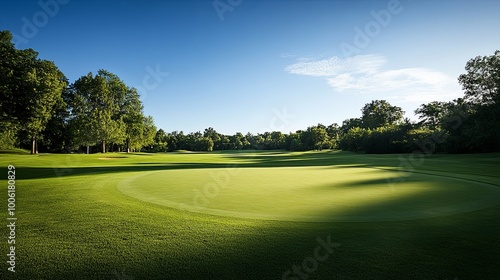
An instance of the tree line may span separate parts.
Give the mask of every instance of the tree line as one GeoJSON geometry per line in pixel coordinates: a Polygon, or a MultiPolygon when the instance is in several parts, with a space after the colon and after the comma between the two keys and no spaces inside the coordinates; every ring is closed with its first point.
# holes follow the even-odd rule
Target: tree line
{"type": "Polygon", "coordinates": [[[139,149],[152,143],[157,130],[152,117],[144,115],[143,107],[136,89],[128,86],[114,74],[100,69],[95,75],[91,73],[83,76],[71,84],[53,62],[38,58],[38,53],[32,49],[17,50],[12,42],[12,34],[8,31],[0,31],[0,149],[16,147],[29,148],[32,154],[38,153],[39,148],[51,152],[75,151],[84,146],[89,153],[92,146],[103,152],[110,150],[128,151],[139,149]]]}
{"type": "Polygon", "coordinates": [[[146,150],[157,152],[163,152],[180,150],[201,151],[230,150],[281,150],[300,151],[326,148],[331,149],[336,148],[339,132],[339,128],[336,124],[326,127],[321,124],[310,127],[303,131],[301,130],[294,133],[286,134],[279,131],[267,132],[255,134],[249,133],[243,135],[240,131],[232,135],[226,135],[219,133],[211,127],[205,129],[203,133],[198,131],[198,132],[186,134],[182,131],[176,131],[168,133],[161,129],[156,133],[153,145],[146,150]]]}
{"type": "Polygon", "coordinates": [[[435,101],[420,105],[414,112],[420,121],[415,122],[403,117],[405,112],[400,107],[392,105],[385,100],[373,100],[361,108],[361,117],[344,120],[341,126],[336,123],[327,126],[320,124],[287,134],[278,131],[244,135],[238,132],[234,135],[225,135],[218,133],[211,127],[202,132],[191,133],[186,135],[181,131],[167,133],[161,129],[156,133],[153,145],[148,150],[159,152],[180,150],[203,151],[244,149],[267,150],[282,149],[292,151],[331,149],[341,149],[355,152],[374,153],[407,153],[418,151],[427,153],[442,152],[457,153],[490,152],[500,151],[500,51],[496,51],[492,56],[479,56],[468,61],[465,67],[466,73],[459,76],[458,80],[464,91],[464,97],[447,102],[435,101]]]}
{"type": "Polygon", "coordinates": [[[420,106],[413,112],[419,117],[419,122],[413,123],[408,120],[401,119],[400,109],[392,108],[388,105],[377,102],[375,113],[367,113],[366,109],[373,109],[374,101],[362,109],[363,114],[361,118],[347,120],[343,123],[350,128],[344,132],[339,143],[339,149],[369,153],[401,153],[417,151],[459,153],[496,152],[500,151],[500,51],[496,50],[492,56],[478,56],[468,61],[465,67],[466,72],[457,78],[464,91],[464,96],[448,102],[434,101],[420,106]],[[372,121],[385,119],[385,121],[372,121]]]}
{"type": "Polygon", "coordinates": [[[204,130],[187,134],[182,131],[167,132],[162,129],[157,130],[152,117],[144,115],[143,105],[135,88],[127,86],[117,75],[101,69],[95,74],[89,73],[70,83],[63,73],[50,61],[39,59],[37,52],[31,49],[17,50],[12,42],[12,33],[0,30],[0,149],[17,147],[30,149],[32,153],[37,153],[39,149],[45,152],[64,152],[81,151],[86,152],[131,151],[163,152],[180,150],[201,151],[242,150],[284,150],[295,151],[337,149],[368,153],[404,153],[425,149],[434,152],[451,152],[455,153],[500,151],[500,50],[489,56],[477,56],[466,63],[466,73],[457,78],[464,91],[464,97],[448,102],[432,102],[422,105],[414,111],[420,120],[416,122],[403,118],[405,112],[400,107],[392,105],[385,100],[373,100],[361,108],[361,117],[345,119],[341,125],[334,123],[327,126],[320,124],[286,134],[276,131],[244,135],[240,132],[230,135],[221,134],[211,127],[204,130]]]}

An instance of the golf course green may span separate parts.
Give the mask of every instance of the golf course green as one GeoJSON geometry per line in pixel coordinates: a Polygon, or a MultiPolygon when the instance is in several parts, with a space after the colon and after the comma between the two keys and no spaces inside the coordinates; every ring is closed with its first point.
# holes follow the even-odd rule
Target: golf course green
{"type": "Polygon", "coordinates": [[[397,171],[377,168],[341,166],[327,167],[294,167],[223,169],[174,170],[146,172],[121,181],[117,187],[120,191],[132,197],[182,210],[225,216],[274,220],[331,222],[338,221],[380,221],[405,220],[461,213],[490,207],[500,203],[500,188],[493,185],[445,176],[430,175],[422,173],[406,174],[396,183],[389,185],[389,180],[400,176],[397,171]]]}
{"type": "MultiPolygon", "coordinates": [[[[31,155],[19,150],[0,153],[0,165],[4,169],[0,191],[4,199],[4,220],[7,224],[8,166],[15,166],[16,219],[15,238],[15,279],[355,279],[496,279],[500,273],[498,262],[500,255],[500,154],[434,155],[369,155],[335,151],[309,152],[259,151],[239,151],[204,153],[178,152],[174,153],[49,154],[31,155]]],[[[4,265],[0,272],[0,280],[12,276],[7,263],[11,245],[7,241],[10,229],[4,226],[0,233],[3,241],[0,247],[4,265]]]]}

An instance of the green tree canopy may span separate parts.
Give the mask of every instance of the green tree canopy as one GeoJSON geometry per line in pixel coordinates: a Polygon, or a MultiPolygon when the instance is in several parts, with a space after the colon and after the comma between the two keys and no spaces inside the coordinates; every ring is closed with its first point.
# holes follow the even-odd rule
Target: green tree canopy
{"type": "Polygon", "coordinates": [[[465,67],[467,73],[460,75],[458,79],[464,90],[466,100],[474,104],[487,105],[496,104],[500,104],[500,50],[497,50],[492,56],[479,56],[468,61],[465,67]]]}
{"type": "Polygon", "coordinates": [[[420,124],[430,129],[435,130],[439,125],[443,117],[446,113],[447,103],[443,102],[434,101],[427,104],[423,104],[415,110],[415,114],[419,115],[420,124]]]}
{"type": "Polygon", "coordinates": [[[358,127],[362,127],[362,120],[359,118],[350,118],[345,120],[344,120],[341,127],[341,130],[343,134],[347,133],[350,129],[358,127]]]}
{"type": "Polygon", "coordinates": [[[88,145],[94,143],[102,143],[102,152],[106,152],[106,142],[123,142],[125,139],[125,124],[123,120],[123,116],[120,116],[120,104],[123,104],[127,89],[124,83],[119,80],[118,77],[104,70],[99,70],[95,76],[91,73],[83,76],[73,83],[72,88],[71,109],[76,128],[80,128],[76,134],[76,138],[80,140],[82,145],[88,145]]]}
{"type": "Polygon", "coordinates": [[[372,129],[388,125],[395,124],[402,120],[404,112],[401,108],[397,106],[393,106],[385,100],[374,100],[367,104],[361,109],[362,113],[361,121],[364,128],[372,129]]]}
{"type": "Polygon", "coordinates": [[[43,60],[38,58],[38,53],[32,49],[17,50],[12,42],[12,34],[7,31],[0,31],[0,112],[2,112],[0,116],[1,126],[10,131],[14,128],[23,130],[27,136],[32,140],[31,153],[37,153],[37,148],[36,141],[40,137],[50,119],[51,119],[57,103],[62,102],[62,91],[67,87],[67,80],[64,75],[56,66],[52,61],[43,60]]]}

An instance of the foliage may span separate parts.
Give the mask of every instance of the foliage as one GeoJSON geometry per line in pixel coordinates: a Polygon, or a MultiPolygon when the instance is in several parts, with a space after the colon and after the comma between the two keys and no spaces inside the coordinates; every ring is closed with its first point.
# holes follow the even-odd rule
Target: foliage
{"type": "Polygon", "coordinates": [[[20,131],[24,131],[26,136],[32,140],[31,153],[37,153],[37,145],[36,140],[41,137],[49,121],[54,114],[55,106],[60,101],[63,89],[66,87],[67,83],[63,73],[57,68],[53,62],[39,59],[38,53],[31,49],[19,50],[15,48],[12,42],[12,34],[7,31],[0,31],[0,99],[1,121],[8,127],[7,129],[11,134],[15,127],[19,127],[20,131]]]}
{"type": "Polygon", "coordinates": [[[400,107],[393,106],[388,102],[384,100],[374,100],[367,104],[361,109],[362,113],[361,121],[362,127],[366,128],[371,129],[388,125],[396,124],[401,121],[403,116],[404,112],[400,107]]]}
{"type": "Polygon", "coordinates": [[[434,140],[432,152],[446,152],[459,153],[500,151],[500,50],[489,56],[479,56],[468,61],[465,67],[466,72],[457,78],[464,91],[464,97],[449,102],[435,101],[422,105],[414,111],[421,122],[415,123],[403,118],[404,110],[384,100],[374,100],[361,107],[361,117],[345,119],[341,126],[335,123],[328,126],[320,124],[286,134],[279,131],[228,135],[221,134],[211,127],[204,130],[186,134],[182,131],[166,132],[162,129],[157,130],[152,117],[144,115],[144,108],[136,89],[128,86],[116,75],[102,69],[95,74],[89,73],[70,83],[53,62],[39,59],[37,52],[31,49],[19,50],[12,44],[13,36],[9,31],[0,31],[0,148],[30,147],[32,153],[37,153],[38,148],[52,152],[66,152],[98,146],[98,150],[138,151],[143,150],[161,152],[180,150],[205,151],[236,150],[286,150],[295,151],[333,149],[339,148],[350,151],[370,153],[402,153],[422,149],[419,143],[434,140]]]}
{"type": "Polygon", "coordinates": [[[419,108],[415,110],[415,114],[419,116],[420,122],[421,125],[429,128],[433,130],[437,129],[439,125],[441,120],[446,112],[447,103],[443,102],[434,101],[427,104],[422,104],[419,108]]]}
{"type": "Polygon", "coordinates": [[[366,142],[371,132],[371,130],[364,128],[356,127],[351,129],[346,133],[343,136],[340,141],[339,146],[340,149],[348,151],[359,152],[364,151],[366,146],[366,142]]]}
{"type": "Polygon", "coordinates": [[[500,50],[497,50],[492,56],[479,56],[468,61],[465,67],[467,73],[460,75],[458,79],[464,90],[466,100],[472,104],[487,105],[500,104],[500,50]]]}
{"type": "Polygon", "coordinates": [[[17,129],[14,124],[3,121],[1,121],[0,124],[0,150],[11,149],[15,147],[18,140],[17,139],[17,129]]]}
{"type": "Polygon", "coordinates": [[[143,107],[136,89],[129,87],[115,75],[105,70],[99,70],[95,76],[91,73],[81,77],[70,86],[69,100],[71,116],[69,123],[75,142],[79,145],[87,146],[102,143],[102,152],[106,152],[106,144],[112,143],[111,147],[116,144],[121,147],[124,145],[127,152],[131,150],[139,150],[144,146],[153,144],[156,130],[152,117],[146,117],[143,113],[143,107]]]}
{"type": "Polygon", "coordinates": [[[362,122],[361,118],[351,118],[343,121],[341,128],[341,132],[343,133],[347,133],[350,129],[358,127],[362,127],[362,122]]]}

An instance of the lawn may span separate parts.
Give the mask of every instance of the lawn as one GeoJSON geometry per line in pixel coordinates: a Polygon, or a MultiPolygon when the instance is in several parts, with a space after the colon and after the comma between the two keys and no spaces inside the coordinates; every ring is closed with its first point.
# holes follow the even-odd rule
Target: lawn
{"type": "Polygon", "coordinates": [[[343,152],[252,152],[137,154],[118,153],[79,155],[1,153],[0,160],[3,171],[4,222],[7,217],[7,165],[16,166],[16,277],[7,271],[8,229],[4,227],[1,247],[4,258],[0,279],[444,279],[495,279],[499,278],[500,240],[500,154],[435,155],[418,158],[407,155],[366,155],[343,152]]]}

